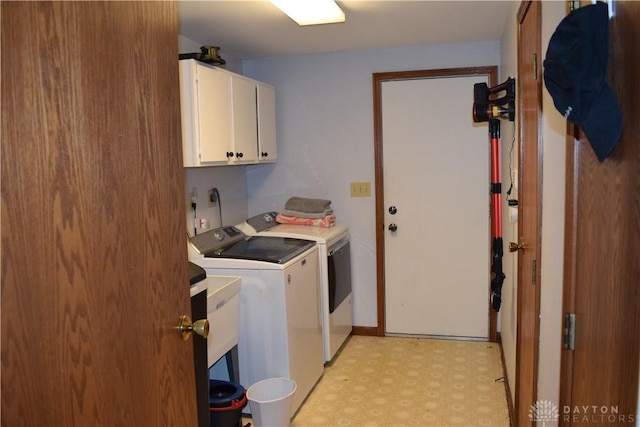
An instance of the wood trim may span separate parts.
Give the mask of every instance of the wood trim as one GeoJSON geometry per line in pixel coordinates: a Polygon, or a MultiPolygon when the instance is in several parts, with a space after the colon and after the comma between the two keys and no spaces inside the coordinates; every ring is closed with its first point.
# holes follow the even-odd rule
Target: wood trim
{"type": "Polygon", "coordinates": [[[506,361],[503,349],[501,336],[500,332],[497,332],[496,337],[496,341],[500,346],[500,352],[502,365],[503,375],[505,390],[507,401],[509,415],[510,425],[513,425],[514,415],[514,403],[512,398],[511,389],[509,381],[506,370],[506,361]]]}
{"type": "Polygon", "coordinates": [[[382,125],[381,86],[382,82],[393,77],[391,73],[373,73],[373,80],[374,136],[374,163],[375,173],[374,177],[375,187],[376,236],[376,275],[377,279],[376,283],[377,293],[377,321],[376,336],[384,336],[385,324],[385,307],[384,303],[385,299],[385,286],[384,282],[385,274],[385,258],[384,253],[385,249],[384,234],[384,202],[383,179],[383,156],[382,133],[382,125]]]}
{"type": "Polygon", "coordinates": [[[373,336],[379,336],[378,329],[377,325],[373,327],[365,326],[353,326],[352,331],[352,335],[373,336]]]}
{"type": "Polygon", "coordinates": [[[524,0],[526,1],[521,1],[517,14],[517,19],[519,24],[522,24],[525,17],[530,7],[533,0],[524,0]]]}
{"type": "MultiPolygon", "coordinates": [[[[472,67],[420,70],[373,73],[373,102],[374,124],[375,201],[376,217],[376,256],[377,262],[376,266],[377,284],[377,327],[375,327],[377,336],[384,336],[385,332],[385,272],[384,215],[383,152],[382,129],[382,109],[381,88],[382,82],[414,79],[482,75],[488,75],[491,87],[497,84],[498,66],[479,66],[472,67]]],[[[489,341],[497,342],[497,313],[490,308],[490,295],[488,290],[488,300],[487,305],[489,312],[489,341]]]]}

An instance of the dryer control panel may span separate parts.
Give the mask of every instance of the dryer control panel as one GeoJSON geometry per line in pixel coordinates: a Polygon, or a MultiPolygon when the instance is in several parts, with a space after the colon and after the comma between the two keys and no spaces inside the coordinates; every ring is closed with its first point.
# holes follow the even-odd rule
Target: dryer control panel
{"type": "Polygon", "coordinates": [[[278,225],[276,220],[277,212],[266,212],[261,214],[256,215],[246,220],[247,223],[255,229],[258,233],[278,225]]]}

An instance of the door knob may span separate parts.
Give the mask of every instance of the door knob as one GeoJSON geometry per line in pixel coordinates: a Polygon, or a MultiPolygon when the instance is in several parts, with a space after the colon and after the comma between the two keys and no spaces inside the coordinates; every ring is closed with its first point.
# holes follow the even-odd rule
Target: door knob
{"type": "Polygon", "coordinates": [[[389,225],[388,229],[392,232],[393,232],[397,231],[397,227],[398,228],[396,224],[394,223],[393,223],[389,225]]]}
{"type": "Polygon", "coordinates": [[[520,238],[518,243],[512,242],[509,243],[509,250],[510,252],[514,252],[519,250],[524,251],[524,249],[528,248],[528,245],[524,242],[522,238],[520,238]]]}
{"type": "Polygon", "coordinates": [[[391,206],[390,208],[389,206],[388,212],[392,215],[396,214],[397,212],[397,208],[395,206],[391,206]]]}
{"type": "Polygon", "coordinates": [[[192,323],[190,317],[186,315],[182,315],[180,318],[180,322],[177,328],[180,333],[183,340],[186,341],[190,338],[191,334],[194,332],[199,335],[206,339],[209,333],[209,321],[206,319],[201,319],[196,321],[192,323]]]}

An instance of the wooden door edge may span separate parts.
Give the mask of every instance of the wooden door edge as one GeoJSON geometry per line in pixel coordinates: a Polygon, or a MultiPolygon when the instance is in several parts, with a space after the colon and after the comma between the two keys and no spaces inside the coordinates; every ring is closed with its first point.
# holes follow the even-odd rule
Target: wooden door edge
{"type": "MultiPolygon", "coordinates": [[[[518,255],[516,349],[515,396],[513,419],[514,425],[534,425],[533,419],[527,417],[530,407],[536,402],[538,376],[540,319],[541,259],[541,236],[542,226],[541,222],[542,138],[540,126],[542,118],[542,84],[538,82],[535,94],[537,98],[536,150],[537,162],[534,193],[536,208],[535,218],[536,242],[530,242],[536,247],[534,273],[537,280],[534,286],[523,286],[524,267],[518,255]],[[525,340],[523,332],[532,338],[525,340]],[[523,360],[526,354],[531,356],[523,360]]],[[[523,34],[522,27],[526,17],[536,6],[535,34],[528,36],[533,38],[533,51],[539,54],[541,50],[541,2],[522,0],[517,15],[518,28],[517,35],[517,48],[518,56],[517,63],[518,75],[521,77],[528,68],[523,65],[523,34]]],[[[523,151],[525,127],[522,120],[523,100],[522,77],[518,81],[518,114],[520,139],[519,148],[519,178],[522,182],[525,169],[523,151]]],[[[536,72],[538,76],[542,75],[542,61],[537,61],[536,72]]],[[[523,221],[518,222],[518,237],[523,235],[523,221]]],[[[519,205],[519,218],[522,218],[521,205],[519,205]]],[[[522,192],[523,185],[519,185],[519,192],[522,192]]],[[[517,199],[522,200],[520,193],[517,199]]]]}
{"type": "MultiPolygon", "coordinates": [[[[577,256],[577,236],[575,228],[577,224],[578,213],[577,208],[577,193],[578,177],[575,163],[577,154],[578,127],[567,121],[566,148],[566,172],[565,195],[565,236],[563,268],[563,298],[562,307],[563,313],[570,313],[575,312],[577,256]]],[[[559,404],[571,406],[572,398],[572,387],[571,374],[573,370],[573,352],[565,349],[561,342],[561,349],[559,387],[559,404]]],[[[566,425],[561,420],[560,425],[566,425]]],[[[563,324],[558,326],[563,329],[563,324]]]]}

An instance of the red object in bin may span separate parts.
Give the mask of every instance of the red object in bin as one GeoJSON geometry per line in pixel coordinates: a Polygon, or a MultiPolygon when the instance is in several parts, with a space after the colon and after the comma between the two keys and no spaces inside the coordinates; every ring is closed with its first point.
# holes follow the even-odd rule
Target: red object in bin
{"type": "Polygon", "coordinates": [[[210,406],[210,411],[214,412],[217,411],[228,411],[232,410],[241,409],[247,404],[246,389],[243,393],[243,394],[242,398],[238,399],[234,399],[230,401],[228,406],[220,407],[218,407],[210,406]]]}

